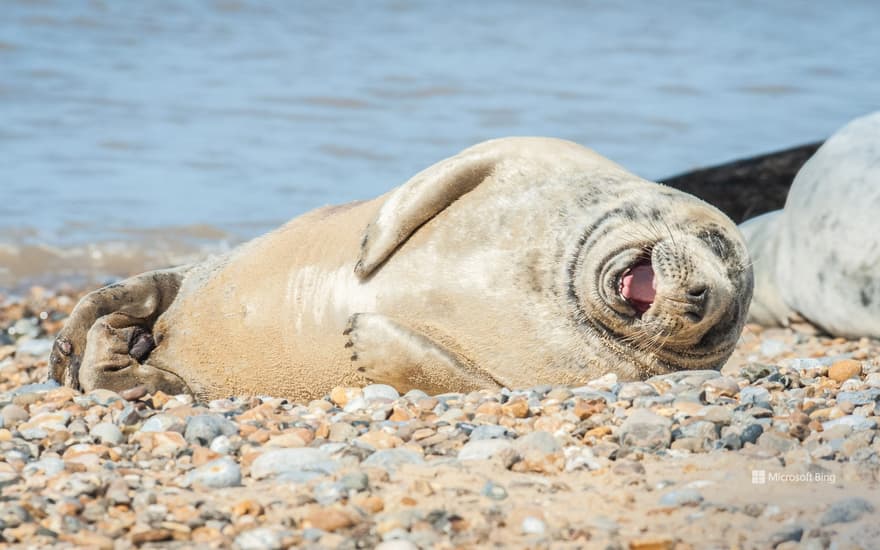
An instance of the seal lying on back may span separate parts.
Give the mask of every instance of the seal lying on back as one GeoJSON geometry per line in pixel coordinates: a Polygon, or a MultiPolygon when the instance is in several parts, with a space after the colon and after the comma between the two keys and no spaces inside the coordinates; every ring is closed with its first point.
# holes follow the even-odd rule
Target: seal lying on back
{"type": "Polygon", "coordinates": [[[338,384],[388,383],[403,392],[414,387],[430,392],[463,391],[489,387],[579,383],[611,371],[630,379],[681,369],[717,368],[726,361],[739,337],[752,292],[752,274],[746,248],[737,227],[717,209],[689,195],[634,176],[617,165],[574,143],[545,138],[509,138],[482,143],[422,171],[402,186],[374,200],[315,210],[221,257],[187,267],[147,273],[90,293],[78,304],[58,338],[50,360],[53,378],[86,390],[99,387],[118,390],[140,384],[167,392],[190,392],[203,400],[236,394],[273,394],[302,400],[319,396],[338,384]]]}
{"type": "Polygon", "coordinates": [[[799,171],[793,183],[783,209],[756,218],[741,226],[755,262],[756,286],[749,319],[767,325],[786,325],[795,314],[835,336],[880,338],[880,111],[851,122],[831,137],[799,171]]]}

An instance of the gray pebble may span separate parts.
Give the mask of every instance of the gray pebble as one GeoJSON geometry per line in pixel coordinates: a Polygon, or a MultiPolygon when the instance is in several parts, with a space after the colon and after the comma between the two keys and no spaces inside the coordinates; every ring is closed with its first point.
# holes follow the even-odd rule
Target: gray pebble
{"type": "Polygon", "coordinates": [[[151,417],[144,422],[140,429],[141,432],[158,432],[175,431],[183,433],[185,426],[182,420],[175,416],[164,413],[160,413],[151,417]]]}
{"type": "Polygon", "coordinates": [[[266,527],[258,527],[244,531],[237,536],[234,541],[235,546],[240,550],[281,550],[283,541],[283,534],[276,530],[266,527]]]}
{"type": "Polygon", "coordinates": [[[0,503],[0,528],[12,528],[17,527],[23,523],[31,521],[31,516],[25,508],[19,505],[8,502],[0,503]]]}
{"type": "Polygon", "coordinates": [[[285,473],[301,471],[325,471],[331,467],[339,467],[328,454],[318,449],[310,448],[288,448],[268,450],[255,459],[251,466],[251,476],[256,479],[260,479],[285,473]]]}
{"type": "Polygon", "coordinates": [[[705,440],[714,440],[718,438],[719,432],[718,426],[710,421],[701,420],[700,421],[692,422],[681,427],[680,430],[684,437],[693,437],[705,440]]]}
{"type": "Polygon", "coordinates": [[[60,387],[59,383],[51,379],[50,381],[39,383],[28,384],[20,386],[11,391],[6,394],[9,397],[15,397],[33,393],[36,394],[44,393],[60,387]]]}
{"type": "Polygon", "coordinates": [[[412,389],[407,392],[403,397],[412,402],[425,398],[429,397],[428,394],[421,390],[416,389],[412,389]]]}
{"type": "Polygon", "coordinates": [[[514,444],[515,449],[522,454],[531,450],[535,450],[545,454],[550,454],[555,453],[561,450],[561,446],[557,439],[549,432],[539,430],[528,433],[517,439],[514,444]]]}
{"type": "Polygon", "coordinates": [[[667,393],[667,394],[656,396],[641,396],[634,399],[632,403],[633,408],[648,408],[672,404],[676,398],[675,394],[667,393]]]}
{"type": "Polygon", "coordinates": [[[758,438],[757,443],[758,447],[776,454],[785,453],[799,446],[799,441],[792,437],[774,430],[765,432],[758,438]]]}
{"type": "Polygon", "coordinates": [[[17,346],[16,353],[22,355],[30,355],[36,357],[40,357],[48,355],[51,351],[55,342],[51,339],[33,338],[35,339],[20,340],[17,346]]]}
{"type": "Polygon", "coordinates": [[[230,436],[238,434],[238,428],[236,424],[222,416],[211,414],[200,414],[189,418],[186,423],[184,435],[185,440],[192,445],[208,446],[217,437],[221,435],[230,436]]]}
{"type": "Polygon", "coordinates": [[[41,428],[27,428],[23,429],[19,429],[19,433],[22,438],[29,441],[40,440],[44,439],[48,436],[48,432],[41,428]]]}
{"type": "Polygon", "coordinates": [[[349,413],[359,411],[367,408],[368,404],[367,400],[362,396],[357,396],[350,400],[346,404],[343,408],[344,411],[349,413]]]}
{"type": "Polygon", "coordinates": [[[44,457],[37,461],[27,464],[24,468],[22,473],[25,475],[32,475],[38,472],[42,472],[46,477],[52,477],[64,471],[65,467],[64,461],[62,459],[55,457],[44,457]]]}
{"type": "Polygon", "coordinates": [[[732,413],[729,408],[717,405],[708,405],[699,411],[698,416],[709,422],[721,425],[729,425],[732,420],[732,413]]]}
{"type": "Polygon", "coordinates": [[[342,477],[339,481],[340,486],[346,491],[366,491],[369,487],[369,478],[364,472],[355,472],[354,473],[350,473],[342,477]]]}
{"type": "Polygon", "coordinates": [[[638,397],[658,396],[656,389],[651,385],[644,382],[629,382],[621,385],[618,394],[618,400],[631,401],[638,397]]]}
{"type": "Polygon", "coordinates": [[[863,405],[876,402],[880,397],[880,389],[869,389],[871,390],[851,391],[842,391],[837,394],[836,398],[838,405],[846,403],[851,403],[855,406],[863,405]]]}
{"type": "Polygon", "coordinates": [[[740,391],[739,395],[741,404],[746,405],[750,405],[769,408],[770,396],[769,392],[766,388],[753,386],[747,386],[740,391]]]}
{"type": "Polygon", "coordinates": [[[858,497],[854,497],[838,501],[833,504],[823,515],[820,522],[822,526],[838,523],[843,523],[852,522],[857,520],[867,513],[873,513],[875,508],[871,503],[864,499],[858,497]]]}
{"type": "Polygon", "coordinates": [[[458,460],[487,460],[504,450],[512,448],[513,444],[508,440],[504,439],[485,439],[481,440],[472,440],[467,443],[458,451],[458,460]]]}
{"type": "Polygon", "coordinates": [[[720,372],[713,370],[687,370],[685,371],[680,371],[654,376],[645,381],[649,383],[654,382],[666,382],[676,384],[683,384],[694,387],[699,387],[707,380],[721,376],[720,372]]]}
{"type": "Polygon", "coordinates": [[[721,448],[731,450],[738,450],[742,448],[743,442],[740,436],[734,432],[729,432],[723,436],[716,444],[716,448],[721,448]]]}
{"type": "Polygon", "coordinates": [[[210,447],[211,450],[220,454],[230,454],[234,449],[231,441],[229,437],[225,435],[219,435],[211,442],[210,447]]]}
{"type": "Polygon", "coordinates": [[[471,441],[490,439],[508,439],[514,437],[515,434],[503,426],[487,424],[488,425],[479,425],[472,430],[469,437],[471,441]]]}
{"type": "Polygon", "coordinates": [[[9,335],[13,336],[19,339],[24,338],[36,338],[38,335],[40,330],[37,319],[33,317],[26,317],[16,321],[7,331],[9,335]]]}
{"type": "Polygon", "coordinates": [[[876,423],[873,419],[855,415],[849,415],[827,421],[822,423],[823,431],[826,431],[837,426],[849,426],[853,431],[866,430],[871,430],[876,427],[876,423]]]}
{"type": "Polygon", "coordinates": [[[508,493],[504,487],[495,483],[491,480],[486,482],[481,491],[481,495],[489,498],[493,500],[503,500],[508,497],[508,493]]]}
{"type": "Polygon", "coordinates": [[[90,435],[99,442],[110,445],[119,445],[124,440],[124,436],[122,432],[115,424],[107,422],[102,422],[95,425],[90,431],[90,435]]]}
{"type": "Polygon", "coordinates": [[[346,494],[341,484],[329,481],[322,481],[314,486],[313,491],[314,498],[317,503],[323,506],[327,506],[340,500],[346,494]]]}
{"type": "Polygon", "coordinates": [[[106,406],[115,401],[122,401],[123,399],[119,394],[113,391],[105,389],[94,389],[87,394],[87,397],[95,404],[103,406],[106,406]]]}
{"type": "Polygon", "coordinates": [[[788,526],[771,535],[768,542],[771,547],[775,547],[786,542],[799,542],[803,535],[804,529],[799,526],[788,526]]]}
{"type": "Polygon", "coordinates": [[[205,464],[191,471],[186,478],[187,485],[201,485],[213,488],[233,487],[241,484],[241,472],[239,464],[230,457],[221,457],[205,464]]]}
{"type": "Polygon", "coordinates": [[[337,422],[330,425],[328,437],[329,441],[338,442],[346,442],[358,437],[359,433],[358,429],[351,425],[345,422],[337,422]]]}
{"type": "Polygon", "coordinates": [[[380,467],[387,470],[392,470],[404,464],[420,464],[424,463],[424,458],[419,454],[409,449],[396,448],[376,451],[362,462],[363,466],[371,466],[380,467]]]}
{"type": "Polygon", "coordinates": [[[758,380],[769,376],[778,372],[778,368],[774,366],[753,363],[742,368],[740,372],[749,382],[754,382],[758,380]]]}
{"type": "Polygon", "coordinates": [[[372,384],[364,387],[363,390],[363,398],[369,401],[380,399],[393,401],[399,398],[400,396],[396,389],[388,385],[382,384],[372,384]]]}
{"type": "Polygon", "coordinates": [[[696,505],[703,501],[703,496],[695,489],[685,488],[665,493],[660,499],[660,504],[664,506],[679,506],[696,505]]]}
{"type": "Polygon", "coordinates": [[[671,441],[670,420],[645,409],[635,409],[619,428],[619,442],[625,446],[655,450],[667,448],[671,441]]]}
{"type": "Polygon", "coordinates": [[[759,438],[763,433],[763,428],[759,423],[755,423],[747,426],[743,429],[740,435],[740,440],[741,438],[743,444],[748,443],[755,444],[759,438]]]}

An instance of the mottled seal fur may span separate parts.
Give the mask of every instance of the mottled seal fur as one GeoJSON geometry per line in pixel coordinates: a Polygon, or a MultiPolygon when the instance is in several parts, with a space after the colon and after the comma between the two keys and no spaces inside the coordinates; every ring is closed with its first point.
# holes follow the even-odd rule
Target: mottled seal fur
{"type": "Polygon", "coordinates": [[[741,227],[754,260],[756,284],[750,315],[752,321],[767,325],[787,325],[797,315],[833,335],[848,337],[880,337],[880,111],[852,121],[827,140],[799,171],[792,185],[783,209],[752,219],[741,227]]]}
{"type": "Polygon", "coordinates": [[[416,387],[430,392],[465,391],[487,387],[579,383],[611,371],[628,380],[680,369],[718,368],[728,358],[738,338],[752,293],[752,273],[745,245],[735,225],[723,213],[690,195],[640,178],[578,144],[547,138],[506,138],[476,145],[419,173],[402,186],[373,200],[315,210],[221,257],[183,268],[147,273],[89,294],[75,309],[57,340],[51,359],[52,377],[85,390],[101,387],[117,390],[138,384],[170,392],[188,391],[203,399],[236,394],[274,394],[302,400],[319,396],[338,384],[388,383],[403,391],[416,387]]]}

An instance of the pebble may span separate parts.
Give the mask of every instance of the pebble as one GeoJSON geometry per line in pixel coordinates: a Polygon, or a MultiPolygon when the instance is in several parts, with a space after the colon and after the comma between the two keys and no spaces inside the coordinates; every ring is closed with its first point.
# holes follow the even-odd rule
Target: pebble
{"type": "Polygon", "coordinates": [[[760,387],[750,386],[742,389],[739,394],[740,403],[744,405],[751,405],[759,407],[769,408],[770,398],[770,393],[766,388],[760,387]]]}
{"type": "Polygon", "coordinates": [[[465,444],[458,452],[458,459],[463,461],[468,460],[487,460],[508,449],[513,447],[512,442],[504,439],[484,439],[480,440],[472,440],[465,444]]]}
{"type": "Polygon", "coordinates": [[[690,488],[684,488],[682,489],[676,490],[664,493],[661,497],[659,503],[664,506],[683,506],[696,505],[700,503],[704,500],[702,495],[698,490],[690,488]]]}
{"type": "Polygon", "coordinates": [[[521,531],[526,534],[535,535],[543,535],[546,531],[547,527],[544,521],[533,516],[527,516],[522,520],[521,527],[521,531]]]}
{"type": "Polygon", "coordinates": [[[176,416],[165,413],[161,413],[152,416],[146,420],[140,428],[140,432],[166,432],[173,431],[183,433],[186,426],[182,420],[176,416]]]}
{"type": "Polygon", "coordinates": [[[762,433],[757,441],[757,446],[762,449],[769,451],[775,454],[783,454],[797,447],[799,442],[794,438],[782,433],[771,430],[762,433]]]}
{"type": "Polygon", "coordinates": [[[488,439],[508,439],[513,437],[516,435],[506,427],[488,424],[478,426],[471,431],[469,438],[472,441],[488,439]]]}
{"type": "Polygon", "coordinates": [[[619,436],[620,443],[625,446],[655,450],[668,447],[671,441],[671,420],[645,409],[635,409],[620,427],[619,436]]]}
{"type": "Polygon", "coordinates": [[[94,389],[87,394],[88,399],[96,405],[107,406],[114,402],[123,400],[119,394],[113,391],[105,389],[94,389]]]}
{"type": "Polygon", "coordinates": [[[772,534],[768,541],[768,546],[775,548],[784,543],[789,542],[800,542],[804,532],[803,527],[793,525],[784,528],[772,534]]]}
{"type": "Polygon", "coordinates": [[[222,435],[227,437],[238,434],[238,428],[235,423],[219,415],[205,414],[191,416],[186,422],[184,437],[187,442],[193,445],[209,446],[215,438],[222,435]]]}
{"type": "Polygon", "coordinates": [[[860,377],[862,366],[860,362],[852,359],[846,359],[835,362],[828,368],[828,377],[840,383],[852,378],[860,377]]]}
{"type": "Polygon", "coordinates": [[[22,407],[15,404],[5,405],[0,413],[0,417],[2,420],[3,427],[12,428],[29,419],[29,413],[22,407]]]}
{"type": "Polygon", "coordinates": [[[295,471],[318,471],[323,472],[332,468],[332,462],[329,455],[322,450],[311,448],[293,448],[289,449],[273,449],[265,452],[255,459],[251,466],[251,476],[256,479],[260,479],[295,471]]]}
{"type": "Polygon", "coordinates": [[[51,351],[55,341],[48,339],[34,338],[21,341],[17,344],[16,354],[36,356],[34,357],[48,356],[51,351]]]}
{"type": "Polygon", "coordinates": [[[875,507],[865,499],[855,497],[838,501],[832,504],[829,508],[823,515],[821,519],[821,525],[829,525],[837,523],[846,523],[856,521],[864,515],[874,513],[875,507]]]}
{"type": "Polygon", "coordinates": [[[753,423],[746,426],[742,431],[740,437],[743,444],[747,443],[756,444],[761,435],[763,434],[764,430],[762,425],[757,423],[753,423]]]}
{"type": "Polygon", "coordinates": [[[823,431],[827,431],[837,426],[847,426],[855,430],[871,430],[877,427],[877,422],[872,418],[868,418],[857,415],[846,415],[822,423],[823,431]]]}
{"type": "Polygon", "coordinates": [[[108,422],[101,422],[92,427],[89,433],[96,441],[109,445],[118,445],[124,441],[124,436],[122,432],[115,424],[108,422]]]}
{"type": "Polygon", "coordinates": [[[241,484],[242,477],[239,464],[233,459],[229,457],[221,457],[205,464],[190,472],[187,476],[186,485],[200,485],[212,488],[220,488],[237,486],[241,484]]]}
{"type": "MultiPolygon", "coordinates": [[[[309,547],[577,547],[652,548],[724,546],[718,530],[735,512],[760,519],[730,532],[741,546],[791,548],[826,541],[843,526],[864,533],[879,503],[862,485],[875,478],[880,450],[877,421],[880,397],[880,343],[837,340],[780,329],[763,331],[748,327],[730,364],[717,371],[674,372],[641,382],[606,376],[574,388],[551,386],[430,395],[414,389],[402,396],[390,386],[340,387],[317,399],[303,403],[270,397],[229,397],[206,403],[136,387],[118,392],[98,389],[85,395],[45,382],[46,360],[19,352],[27,337],[0,350],[0,527],[4,542],[21,545],[111,548],[115,545],[264,548],[309,547]],[[755,499],[764,488],[740,483],[751,469],[782,470],[837,478],[807,499],[791,499],[785,507],[757,503],[733,507],[726,492],[741,490],[755,499]],[[557,509],[587,499],[602,503],[585,525],[562,521],[557,509]],[[776,346],[773,355],[760,356],[760,346],[776,346]],[[629,523],[614,521],[619,517],[639,518],[629,523]]],[[[38,338],[49,342],[54,330],[40,324],[38,338]]],[[[1,316],[0,335],[19,317],[1,316]]]]}
{"type": "Polygon", "coordinates": [[[383,400],[388,400],[393,401],[399,398],[400,396],[396,389],[388,385],[382,384],[371,384],[363,388],[363,398],[368,401],[383,400]]]}
{"type": "Polygon", "coordinates": [[[494,500],[505,500],[508,496],[508,491],[503,487],[490,480],[486,482],[481,490],[480,494],[494,500]]]}
{"type": "Polygon", "coordinates": [[[386,470],[394,470],[405,464],[420,464],[424,463],[424,458],[413,450],[397,448],[376,451],[361,463],[364,466],[372,466],[382,468],[386,470]]]}
{"type": "Polygon", "coordinates": [[[638,397],[658,396],[657,390],[652,386],[644,382],[628,382],[621,385],[617,395],[619,400],[628,401],[632,401],[638,397]]]}
{"type": "Polygon", "coordinates": [[[517,439],[514,444],[514,448],[521,453],[526,452],[530,450],[534,450],[544,454],[551,454],[561,451],[561,446],[558,440],[551,433],[544,431],[533,431],[517,439]]]}
{"type": "Polygon", "coordinates": [[[706,399],[710,403],[714,403],[720,399],[726,397],[732,398],[740,392],[740,388],[737,382],[733,378],[726,376],[722,376],[716,378],[710,379],[704,382],[702,386],[706,399]]]}
{"type": "Polygon", "coordinates": [[[266,527],[258,527],[241,532],[234,540],[236,547],[240,550],[280,550],[283,546],[283,533],[277,530],[266,527]]]}

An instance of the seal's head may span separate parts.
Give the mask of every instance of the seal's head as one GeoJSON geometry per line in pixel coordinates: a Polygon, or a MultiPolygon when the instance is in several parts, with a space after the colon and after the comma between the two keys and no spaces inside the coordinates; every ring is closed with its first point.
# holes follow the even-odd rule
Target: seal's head
{"type": "Polygon", "coordinates": [[[578,305],[580,322],[604,339],[610,349],[633,364],[636,377],[683,369],[719,368],[732,352],[744,323],[753,287],[753,276],[745,244],[736,226],[721,212],[697,199],[665,188],[651,191],[652,204],[627,199],[585,230],[570,270],[572,274],[570,292],[578,305]]]}

